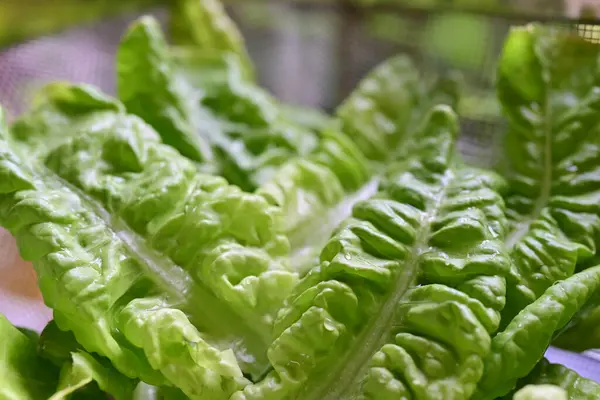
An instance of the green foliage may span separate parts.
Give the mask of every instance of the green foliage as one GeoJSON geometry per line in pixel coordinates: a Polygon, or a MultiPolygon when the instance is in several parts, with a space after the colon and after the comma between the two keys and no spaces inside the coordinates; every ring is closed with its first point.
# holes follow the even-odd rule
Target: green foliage
{"type": "Polygon", "coordinates": [[[45,302],[54,310],[54,320],[37,339],[1,320],[0,397],[11,399],[101,398],[107,393],[116,399],[297,400],[392,399],[451,400],[513,398],[591,399],[600,396],[599,385],[541,359],[553,339],[579,338],[579,351],[594,343],[600,281],[596,244],[600,241],[599,48],[581,38],[535,24],[510,31],[498,67],[497,93],[508,124],[503,175],[465,165],[456,149],[459,132],[457,81],[453,76],[432,78],[420,72],[407,57],[397,56],[385,61],[366,76],[332,115],[282,104],[255,83],[241,38],[217,2],[182,1],[180,48],[168,45],[156,21],[146,16],[131,25],[118,51],[118,100],[84,84],[56,83],[41,90],[34,106],[8,129],[0,112],[0,224],[15,235],[22,257],[33,262],[45,302]]]}

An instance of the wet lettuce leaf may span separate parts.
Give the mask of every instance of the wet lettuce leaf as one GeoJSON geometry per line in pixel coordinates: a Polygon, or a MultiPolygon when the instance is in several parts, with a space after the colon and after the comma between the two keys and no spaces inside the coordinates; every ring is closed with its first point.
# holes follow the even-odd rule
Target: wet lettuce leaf
{"type": "Polygon", "coordinates": [[[17,142],[26,144],[29,156],[36,157],[39,151],[43,152],[58,145],[74,131],[81,129],[103,129],[107,124],[111,124],[115,115],[124,112],[124,106],[115,99],[106,95],[93,86],[85,84],[76,85],[71,83],[58,81],[44,86],[37,92],[31,109],[24,113],[12,124],[10,134],[17,142]]]}
{"type": "Polygon", "coordinates": [[[239,55],[228,51],[215,54],[201,46],[182,51],[171,51],[156,20],[149,17],[143,17],[132,24],[124,36],[117,54],[117,76],[119,97],[125,105],[128,111],[139,116],[156,129],[164,141],[192,160],[216,164],[216,171],[230,182],[248,191],[252,191],[272,175],[277,166],[296,155],[305,155],[315,147],[317,140],[315,133],[292,123],[284,118],[275,99],[250,79],[239,55]],[[199,77],[206,73],[207,78],[199,77]]]}
{"type": "Polygon", "coordinates": [[[474,396],[481,399],[492,399],[506,394],[516,386],[517,380],[526,376],[542,358],[555,333],[564,327],[569,321],[600,289],[600,265],[575,274],[566,279],[557,282],[535,301],[523,309],[510,323],[505,329],[497,334],[492,340],[492,350],[485,359],[485,373],[478,385],[478,391],[474,396]]]}
{"type": "Polygon", "coordinates": [[[353,140],[368,159],[384,162],[395,157],[394,152],[398,147],[402,147],[402,141],[422,123],[422,119],[433,105],[444,104],[455,107],[458,101],[458,90],[460,78],[453,72],[441,77],[432,77],[421,73],[408,57],[400,55],[391,58],[378,66],[365,77],[337,109],[335,114],[342,122],[341,130],[353,140]]]}
{"type": "Polygon", "coordinates": [[[598,114],[600,110],[600,47],[575,36],[568,35],[559,29],[533,25],[512,29],[508,36],[499,62],[497,87],[499,99],[509,122],[505,155],[510,192],[505,196],[511,228],[507,238],[512,253],[513,267],[508,282],[507,306],[504,311],[504,324],[508,323],[518,312],[537,298],[555,282],[570,277],[576,270],[577,266],[596,254],[600,228],[600,137],[598,114]]]}
{"type": "Polygon", "coordinates": [[[12,138],[17,144],[1,143],[0,221],[16,238],[23,257],[34,262],[45,303],[53,308],[56,324],[63,330],[70,330],[85,350],[107,357],[122,374],[160,386],[168,384],[177,386],[192,398],[223,399],[249,382],[242,375],[259,376],[267,365],[265,351],[270,342],[271,326],[281,302],[293,287],[297,276],[286,269],[287,240],[280,230],[279,212],[260,196],[243,192],[221,178],[200,174],[192,162],[161,142],[157,133],[139,118],[119,111],[103,129],[74,131],[46,153],[38,149],[37,157],[22,157],[28,143],[12,138]]]}
{"type": "Polygon", "coordinates": [[[546,359],[542,359],[530,374],[519,383],[523,386],[513,397],[516,400],[522,399],[541,400],[547,399],[582,400],[588,400],[597,399],[600,395],[600,383],[595,382],[580,376],[575,372],[561,365],[549,363],[546,359]]]}
{"type": "Polygon", "coordinates": [[[556,28],[530,25],[511,29],[499,62],[497,90],[499,98],[510,123],[506,138],[506,166],[510,189],[505,198],[510,225],[506,243],[511,252],[511,270],[507,278],[507,299],[502,318],[502,328],[492,340],[492,350],[486,359],[484,376],[478,387],[477,398],[492,399],[513,389],[518,379],[526,376],[543,355],[553,338],[568,326],[569,321],[594,300],[598,277],[598,267],[591,267],[573,276],[579,266],[588,265],[596,252],[600,229],[599,189],[600,147],[597,115],[600,105],[599,47],[584,40],[568,35],[556,28]]]}
{"type": "Polygon", "coordinates": [[[302,279],[280,312],[274,328],[276,337],[268,352],[273,369],[263,380],[236,393],[231,399],[264,399],[421,398],[469,399],[483,373],[483,361],[490,349],[492,333],[497,329],[505,299],[505,275],[511,265],[502,241],[507,224],[503,212],[504,203],[498,191],[504,188],[504,181],[494,173],[470,168],[456,167],[453,160],[458,126],[457,116],[446,106],[437,106],[432,110],[407,150],[408,157],[394,164],[379,193],[371,199],[358,203],[353,210],[353,216],[343,223],[322,251],[321,262],[302,279]]]}
{"type": "Polygon", "coordinates": [[[597,243],[600,239],[599,47],[555,29],[534,25],[510,30],[498,67],[498,96],[509,121],[503,174],[466,166],[457,153],[458,118],[452,109],[457,100],[455,77],[428,80],[406,57],[393,57],[372,71],[332,116],[280,104],[254,82],[243,43],[218,2],[181,1],[177,5],[186,25],[178,38],[186,47],[168,47],[156,21],[145,17],[132,24],[119,50],[119,101],[87,85],[56,83],[43,88],[32,109],[7,130],[0,111],[0,223],[16,237],[22,256],[34,264],[46,304],[54,309],[54,319],[38,340],[0,319],[2,350],[0,367],[9,376],[0,390],[9,399],[65,398],[166,399],[248,400],[439,399],[591,399],[600,396],[599,385],[542,359],[551,341],[582,350],[594,344],[600,286],[597,243]]]}
{"type": "MultiPolygon", "coordinates": [[[[212,144],[219,165],[216,172],[247,191],[257,190],[273,204],[283,209],[286,231],[292,243],[294,268],[302,273],[314,260],[335,226],[348,215],[354,203],[373,194],[377,187],[376,175],[380,169],[372,161],[383,164],[410,135],[410,123],[416,125],[430,106],[436,103],[454,105],[457,101],[458,84],[454,76],[427,82],[407,57],[395,57],[383,63],[365,78],[337,113],[340,120],[318,116],[309,123],[298,121],[298,113],[290,113],[291,107],[278,104],[275,99],[251,81],[238,55],[244,44],[236,39],[212,39],[208,33],[194,46],[172,48],[170,54],[157,22],[147,19],[135,22],[125,37],[119,51],[123,67],[119,73],[122,90],[118,93],[129,111],[141,117],[157,129],[165,142],[179,149],[178,145],[164,136],[173,129],[157,121],[161,114],[153,111],[165,101],[182,111],[183,121],[195,120],[186,136],[198,134],[212,144]],[[384,154],[375,160],[370,160],[368,148],[362,148],[364,135],[391,136],[384,154]],[[163,82],[153,82],[138,73],[141,68],[163,82]],[[160,90],[152,90],[156,86],[173,88],[173,96],[168,96],[160,90]],[[384,118],[391,131],[381,131],[384,118]],[[215,117],[207,124],[209,114],[215,117]],[[227,52],[231,46],[235,51],[227,52]]],[[[179,3],[182,8],[190,7],[210,19],[211,1],[201,6],[197,1],[179,3]]],[[[217,22],[213,21],[206,28],[209,32],[217,22]]],[[[195,36],[202,36],[200,26],[195,36]]]]}
{"type": "Polygon", "coordinates": [[[415,133],[423,122],[424,113],[434,104],[456,105],[458,97],[458,82],[454,76],[445,76],[429,81],[406,56],[397,56],[384,61],[366,76],[337,111],[337,120],[322,128],[319,144],[315,150],[307,156],[294,159],[281,166],[273,178],[259,188],[257,192],[282,209],[285,216],[286,229],[292,248],[292,266],[302,274],[314,265],[319,253],[335,228],[350,214],[355,203],[370,197],[376,192],[381,175],[387,166],[385,161],[406,156],[406,152],[415,133]],[[378,160],[369,159],[369,149],[361,146],[363,139],[373,134],[387,135],[388,145],[378,160]],[[379,124],[385,117],[390,131],[382,131],[379,124]]]}

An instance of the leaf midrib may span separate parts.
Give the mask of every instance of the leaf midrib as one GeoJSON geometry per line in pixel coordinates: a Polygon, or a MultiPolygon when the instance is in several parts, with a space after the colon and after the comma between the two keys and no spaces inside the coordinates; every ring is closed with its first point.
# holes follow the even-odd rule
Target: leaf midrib
{"type": "MultiPolygon", "coordinates": [[[[542,212],[549,202],[551,195],[552,181],[553,177],[552,170],[552,128],[549,115],[550,111],[548,94],[546,93],[544,100],[545,104],[543,112],[544,123],[542,125],[544,135],[543,140],[544,143],[540,146],[543,152],[543,159],[540,166],[543,168],[542,179],[540,185],[540,191],[531,213],[525,216],[523,221],[519,222],[516,227],[512,230],[507,237],[506,242],[507,247],[511,249],[529,232],[531,224],[541,216],[542,212]]],[[[546,86],[550,86],[549,82],[546,86]]]]}
{"type": "Polygon", "coordinates": [[[193,326],[209,328],[212,335],[216,332],[237,341],[242,338],[247,350],[256,358],[258,369],[265,368],[268,364],[266,357],[266,349],[270,343],[268,333],[257,329],[260,325],[249,326],[244,319],[240,317],[201,283],[193,279],[188,272],[168,258],[149,247],[144,238],[132,231],[122,218],[113,215],[94,199],[47,167],[36,163],[34,170],[44,179],[55,180],[75,194],[88,209],[105,223],[108,228],[122,241],[127,250],[138,262],[143,272],[149,276],[153,282],[167,294],[168,304],[185,312],[193,326]],[[244,335],[231,335],[232,327],[243,327],[244,335]]]}
{"type": "Polygon", "coordinates": [[[378,311],[367,324],[368,328],[359,336],[333,366],[332,371],[325,379],[320,379],[321,384],[316,386],[306,385],[306,390],[298,394],[297,399],[308,400],[338,400],[351,397],[359,380],[368,371],[370,358],[384,345],[389,342],[389,335],[393,327],[398,326],[397,306],[410,288],[414,286],[418,273],[419,260],[422,253],[428,246],[428,241],[431,231],[431,222],[435,219],[441,203],[446,196],[447,189],[454,177],[453,170],[447,169],[441,181],[440,188],[437,196],[431,205],[430,211],[422,214],[422,224],[423,228],[418,234],[412,248],[412,257],[402,266],[402,270],[395,278],[392,291],[382,303],[378,311]]]}
{"type": "Polygon", "coordinates": [[[361,187],[357,190],[349,194],[345,194],[343,198],[332,207],[326,207],[324,211],[313,216],[300,225],[299,229],[296,229],[288,235],[292,248],[290,259],[292,263],[292,268],[296,271],[304,271],[307,265],[313,266],[314,258],[321,250],[330,237],[333,230],[343,222],[347,217],[351,215],[353,207],[357,202],[368,199],[376,193],[378,186],[379,176],[375,176],[370,179],[361,187]]]}

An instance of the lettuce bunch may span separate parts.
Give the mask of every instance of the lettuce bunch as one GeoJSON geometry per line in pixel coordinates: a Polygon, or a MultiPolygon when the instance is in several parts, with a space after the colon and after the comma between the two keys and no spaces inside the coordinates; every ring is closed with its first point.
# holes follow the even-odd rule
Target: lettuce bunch
{"type": "Polygon", "coordinates": [[[23,258],[33,262],[46,305],[53,309],[54,319],[39,337],[0,320],[1,399],[79,398],[249,400],[436,399],[591,399],[600,397],[600,385],[542,358],[550,343],[582,351],[600,340],[596,325],[600,295],[600,268],[595,262],[600,233],[600,50],[598,46],[551,28],[535,25],[511,29],[498,64],[497,93],[508,122],[503,164],[496,172],[465,165],[456,148],[461,126],[455,110],[459,98],[457,77],[425,75],[405,56],[392,57],[371,71],[332,115],[282,104],[258,85],[241,36],[217,1],[182,1],[174,15],[175,45],[168,44],[157,22],[148,16],[135,21],[125,34],[117,54],[118,99],[87,85],[56,82],[41,89],[32,108],[8,127],[0,113],[0,224],[15,236],[23,258]]]}

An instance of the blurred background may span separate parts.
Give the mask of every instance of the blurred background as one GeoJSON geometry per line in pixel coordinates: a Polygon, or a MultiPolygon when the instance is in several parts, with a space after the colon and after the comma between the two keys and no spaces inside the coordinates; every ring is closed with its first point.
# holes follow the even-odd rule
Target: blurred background
{"type": "MultiPolygon", "coordinates": [[[[495,62],[509,25],[536,21],[546,21],[564,26],[593,40],[600,41],[600,27],[592,26],[600,12],[599,0],[283,0],[232,0],[224,2],[241,29],[258,70],[261,83],[283,101],[331,110],[370,68],[391,54],[408,53],[425,69],[457,69],[462,72],[466,86],[460,106],[466,140],[461,143],[463,152],[472,162],[492,160],[494,143],[503,127],[492,88],[495,62]]],[[[151,12],[167,24],[171,8],[177,6],[177,0],[0,0],[0,103],[14,116],[27,107],[35,90],[49,81],[60,79],[95,84],[108,93],[114,93],[114,53],[120,37],[129,22],[140,14],[151,12]]]]}

